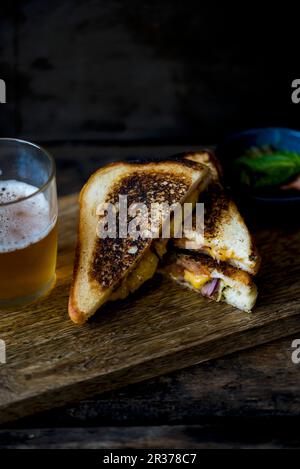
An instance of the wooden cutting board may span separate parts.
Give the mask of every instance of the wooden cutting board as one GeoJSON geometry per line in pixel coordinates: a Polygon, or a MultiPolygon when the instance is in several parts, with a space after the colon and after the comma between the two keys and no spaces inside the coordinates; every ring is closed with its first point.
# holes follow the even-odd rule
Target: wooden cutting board
{"type": "Polygon", "coordinates": [[[137,292],[126,300],[108,304],[87,324],[80,326],[73,325],[67,316],[67,305],[72,269],[77,220],[77,196],[70,196],[60,199],[59,236],[59,247],[56,286],[48,296],[35,304],[12,312],[0,312],[0,338],[6,342],[6,364],[0,364],[0,423],[118,387],[198,363],[236,351],[264,343],[300,330],[300,230],[266,230],[257,233],[258,246],[263,257],[261,274],[257,280],[260,293],[257,307],[251,315],[239,311],[225,304],[216,304],[157,275],[137,292]]]}

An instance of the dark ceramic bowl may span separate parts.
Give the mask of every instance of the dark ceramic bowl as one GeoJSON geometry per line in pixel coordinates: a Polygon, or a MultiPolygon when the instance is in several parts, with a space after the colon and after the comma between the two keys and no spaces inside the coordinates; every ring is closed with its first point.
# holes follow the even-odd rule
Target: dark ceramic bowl
{"type": "Polygon", "coordinates": [[[225,178],[232,190],[234,196],[253,210],[257,210],[260,214],[269,210],[272,217],[276,213],[286,216],[290,216],[300,209],[300,191],[292,190],[283,191],[279,189],[260,191],[260,192],[245,188],[241,188],[233,176],[232,166],[235,159],[243,155],[245,151],[253,147],[261,147],[270,146],[277,150],[284,150],[296,152],[300,154],[300,132],[294,130],[283,128],[261,128],[257,129],[252,129],[237,133],[230,136],[216,148],[216,153],[223,165],[225,174],[225,178]]]}

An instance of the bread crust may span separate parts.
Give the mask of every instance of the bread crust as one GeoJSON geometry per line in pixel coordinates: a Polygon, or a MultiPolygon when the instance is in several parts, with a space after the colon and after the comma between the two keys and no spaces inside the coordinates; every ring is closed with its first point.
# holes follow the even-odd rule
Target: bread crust
{"type": "MultiPolygon", "coordinates": [[[[106,281],[107,273],[113,265],[120,267],[120,258],[112,256],[107,250],[108,256],[106,260],[107,265],[103,276],[99,275],[101,265],[97,273],[97,266],[92,264],[86,265],[85,259],[84,244],[88,244],[87,239],[89,227],[86,219],[86,215],[90,209],[88,199],[92,188],[109,176],[111,179],[106,196],[99,201],[104,202],[114,200],[120,192],[124,179],[129,178],[124,186],[126,190],[130,188],[135,189],[133,196],[141,195],[140,190],[136,183],[138,178],[140,183],[144,182],[148,188],[155,182],[165,190],[165,201],[172,202],[168,189],[172,188],[177,203],[186,196],[196,183],[208,179],[208,168],[191,161],[179,161],[167,160],[159,162],[138,162],[130,163],[124,162],[112,163],[96,171],[89,179],[80,192],[79,201],[80,215],[79,219],[77,244],[75,252],[75,260],[68,308],[69,316],[75,324],[83,324],[108,298],[116,285],[132,271],[150,245],[153,240],[148,240],[142,244],[141,249],[138,249],[134,256],[129,256],[128,261],[122,264],[122,269],[117,269],[111,277],[109,282],[106,281]],[[79,300],[85,294],[87,298],[85,310],[79,306],[79,300]],[[85,277],[86,289],[82,281],[83,270],[85,277]],[[162,177],[166,179],[166,184],[162,184],[162,177]],[[132,184],[134,178],[135,184],[132,184]]],[[[145,190],[142,199],[136,202],[149,202],[147,192],[145,190]]],[[[128,253],[128,249],[119,251],[122,260],[128,253]]],[[[97,243],[96,235],[89,233],[92,243],[97,243]]],[[[159,193],[154,190],[152,198],[155,202],[159,193]]],[[[93,245],[94,253],[92,258],[96,260],[95,252],[96,244],[93,245]]]]}
{"type": "MultiPolygon", "coordinates": [[[[205,150],[194,152],[187,152],[177,155],[187,161],[192,161],[202,165],[206,165],[210,169],[212,176],[211,182],[206,190],[201,196],[201,201],[205,206],[205,230],[204,234],[205,238],[204,242],[210,247],[211,242],[217,238],[222,239],[222,231],[225,225],[230,223],[233,213],[236,218],[238,223],[242,226],[246,228],[246,224],[235,203],[227,192],[223,186],[223,173],[221,164],[212,150],[205,150]]],[[[261,263],[261,258],[256,246],[253,235],[247,229],[248,245],[247,258],[234,258],[230,252],[222,252],[222,258],[235,265],[243,268],[253,275],[256,275],[259,270],[261,263]]],[[[178,240],[178,247],[183,247],[184,240],[178,240]]],[[[212,254],[214,255],[213,250],[206,250],[212,254]]],[[[219,257],[216,250],[216,258],[219,257]]],[[[203,251],[206,251],[204,245],[203,251]]]]}

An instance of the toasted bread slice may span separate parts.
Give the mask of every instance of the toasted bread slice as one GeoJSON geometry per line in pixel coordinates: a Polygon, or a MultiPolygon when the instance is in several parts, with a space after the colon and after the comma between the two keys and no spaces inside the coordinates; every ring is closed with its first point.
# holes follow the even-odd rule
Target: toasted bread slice
{"type": "Polygon", "coordinates": [[[187,286],[200,294],[216,301],[223,301],[241,310],[248,312],[252,310],[257,298],[257,289],[250,275],[244,271],[233,267],[223,262],[219,263],[207,255],[196,252],[188,254],[184,251],[179,250],[169,254],[164,266],[160,268],[160,272],[168,275],[174,280],[180,284],[187,286]]]}
{"type": "Polygon", "coordinates": [[[195,162],[208,167],[211,173],[212,177],[212,182],[217,182],[222,183],[223,179],[223,172],[222,167],[220,162],[212,150],[203,150],[203,151],[183,153],[183,159],[187,159],[187,160],[195,162]]]}
{"type": "Polygon", "coordinates": [[[155,252],[154,245],[158,240],[138,238],[134,240],[128,236],[124,238],[99,238],[96,233],[97,226],[99,219],[96,212],[99,204],[110,202],[114,203],[118,202],[119,194],[128,196],[128,207],[133,203],[144,203],[148,208],[153,202],[182,203],[192,196],[194,191],[200,192],[204,190],[209,181],[209,172],[207,168],[191,161],[170,161],[147,163],[130,163],[122,162],[109,165],[100,169],[92,175],[80,193],[80,209],[78,242],[76,252],[73,278],[69,301],[69,315],[75,323],[82,324],[101,306],[107,301],[125,297],[129,293],[137,289],[142,283],[153,275],[157,267],[158,258],[155,252]]]}
{"type": "Polygon", "coordinates": [[[259,269],[260,263],[260,258],[252,237],[243,218],[234,202],[224,189],[222,183],[222,170],[219,162],[212,152],[206,152],[188,153],[183,156],[184,159],[197,162],[208,167],[212,175],[212,181],[205,193],[202,193],[200,202],[204,202],[205,211],[204,226],[204,233],[199,233],[194,229],[185,231],[185,237],[175,241],[175,247],[196,250],[207,254],[219,261],[225,261],[234,266],[255,275],[259,269]]]}

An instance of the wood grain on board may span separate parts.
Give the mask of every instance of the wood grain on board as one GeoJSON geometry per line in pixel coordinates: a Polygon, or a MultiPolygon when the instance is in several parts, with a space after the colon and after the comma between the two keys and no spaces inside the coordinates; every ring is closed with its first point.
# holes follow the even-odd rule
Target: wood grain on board
{"type": "Polygon", "coordinates": [[[246,426],[241,427],[239,421],[226,419],[224,420],[192,425],[167,425],[131,426],[67,428],[0,429],[0,449],[120,449],[127,450],[131,448],[136,449],[160,448],[179,449],[242,449],[262,449],[299,448],[300,442],[297,424],[291,419],[285,419],[279,422],[273,419],[246,419],[246,426]],[[284,424],[285,432],[281,430],[284,424]]]}
{"type": "Polygon", "coordinates": [[[7,363],[0,366],[0,423],[23,416],[158,375],[243,349],[300,331],[300,255],[299,230],[293,229],[288,233],[279,229],[261,231],[257,233],[257,242],[263,258],[261,273],[257,280],[260,292],[258,304],[251,316],[224,304],[216,304],[157,275],[137,292],[125,300],[108,304],[88,323],[83,326],[74,326],[67,316],[67,303],[72,269],[77,219],[77,196],[68,196],[60,199],[59,248],[56,286],[47,297],[32,305],[9,313],[4,311],[0,313],[0,337],[6,341],[7,363]]]}

